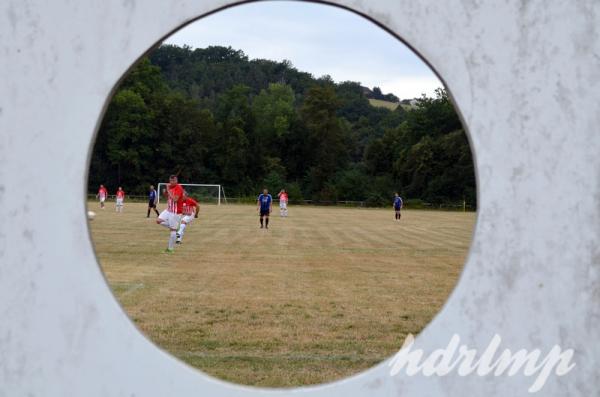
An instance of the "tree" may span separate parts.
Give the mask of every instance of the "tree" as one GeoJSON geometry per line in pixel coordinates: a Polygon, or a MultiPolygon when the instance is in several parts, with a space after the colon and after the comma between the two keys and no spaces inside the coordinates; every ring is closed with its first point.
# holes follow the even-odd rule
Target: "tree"
{"type": "Polygon", "coordinates": [[[220,170],[220,174],[224,183],[239,188],[232,191],[246,191],[251,188],[248,178],[254,179],[261,174],[260,164],[260,160],[250,148],[256,146],[256,140],[254,136],[254,120],[251,110],[249,98],[249,87],[242,85],[236,85],[219,97],[217,107],[217,116],[220,121],[219,135],[215,149],[215,164],[220,170]],[[254,167],[249,167],[250,163],[254,167]]]}
{"type": "Polygon", "coordinates": [[[286,138],[295,119],[296,115],[294,104],[294,93],[290,86],[278,83],[272,83],[265,89],[261,90],[260,94],[253,100],[252,110],[256,125],[255,131],[256,135],[257,150],[261,149],[265,150],[267,155],[276,156],[279,152],[279,142],[286,138]]]}
{"type": "Polygon", "coordinates": [[[139,184],[142,171],[148,167],[148,161],[152,156],[152,147],[148,145],[147,137],[152,135],[152,127],[153,115],[151,111],[146,105],[140,94],[128,89],[125,89],[116,94],[103,121],[103,128],[107,137],[106,144],[106,159],[112,167],[111,183],[119,185],[123,184],[135,186],[139,184]]]}
{"type": "Polygon", "coordinates": [[[411,144],[417,143],[423,136],[427,135],[437,137],[463,128],[454,107],[450,102],[447,93],[444,89],[437,89],[435,98],[428,97],[424,95],[416,101],[415,109],[407,114],[407,121],[411,134],[409,137],[411,144]]]}
{"type": "Polygon", "coordinates": [[[317,192],[325,188],[325,182],[333,176],[337,170],[344,167],[348,160],[348,132],[336,114],[340,104],[332,87],[328,86],[316,86],[310,89],[300,112],[302,118],[308,132],[308,143],[312,149],[309,164],[312,164],[310,175],[313,192],[317,192]]]}

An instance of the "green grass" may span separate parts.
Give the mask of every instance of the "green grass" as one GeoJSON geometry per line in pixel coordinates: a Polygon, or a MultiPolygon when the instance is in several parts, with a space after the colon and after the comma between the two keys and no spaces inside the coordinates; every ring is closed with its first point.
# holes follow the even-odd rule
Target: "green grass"
{"type": "Polygon", "coordinates": [[[100,211],[95,203],[89,203],[98,216],[90,224],[98,258],[114,293],[137,326],[158,345],[192,366],[229,381],[252,385],[286,387],[330,381],[364,370],[392,355],[400,346],[406,334],[420,332],[439,310],[457,281],[467,252],[475,219],[475,213],[406,210],[400,223],[394,222],[392,209],[369,209],[301,206],[291,207],[289,218],[272,217],[270,231],[259,230],[256,209],[250,205],[202,206],[200,217],[187,231],[183,244],[171,255],[160,254],[167,244],[168,231],[145,217],[145,204],[126,203],[124,213],[116,214],[112,208],[100,211]]]}

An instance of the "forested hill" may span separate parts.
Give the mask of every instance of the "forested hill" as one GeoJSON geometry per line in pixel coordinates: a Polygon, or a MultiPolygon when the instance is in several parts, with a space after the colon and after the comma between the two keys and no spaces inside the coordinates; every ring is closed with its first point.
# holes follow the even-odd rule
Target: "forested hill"
{"type": "Polygon", "coordinates": [[[130,193],[144,193],[149,184],[165,180],[170,173],[179,173],[182,182],[223,184],[231,196],[253,195],[264,186],[275,192],[284,186],[290,193],[290,199],[339,200],[367,200],[371,203],[389,203],[394,192],[398,191],[405,197],[439,203],[465,200],[472,205],[475,200],[475,181],[470,149],[460,122],[445,92],[440,88],[435,98],[421,97],[410,111],[399,106],[394,110],[369,105],[366,91],[359,82],[334,83],[328,76],[318,78],[296,69],[288,61],[251,60],[241,51],[220,47],[201,49],[163,45],[138,64],[122,83],[109,106],[99,132],[91,164],[89,188],[92,193],[101,182],[114,191],[119,184],[130,193]]]}

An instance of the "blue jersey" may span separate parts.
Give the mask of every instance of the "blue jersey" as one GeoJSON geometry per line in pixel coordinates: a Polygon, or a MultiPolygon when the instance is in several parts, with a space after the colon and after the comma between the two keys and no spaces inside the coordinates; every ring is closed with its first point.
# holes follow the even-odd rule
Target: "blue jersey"
{"type": "Polygon", "coordinates": [[[155,190],[151,190],[149,193],[149,201],[152,202],[156,201],[156,192],[155,190]]]}
{"type": "Polygon", "coordinates": [[[264,211],[265,211],[269,210],[272,202],[272,196],[269,194],[265,195],[261,193],[258,197],[258,201],[260,202],[260,209],[264,211]]]}
{"type": "Polygon", "coordinates": [[[394,200],[393,205],[395,209],[399,209],[401,208],[403,203],[401,197],[395,197],[394,200]]]}

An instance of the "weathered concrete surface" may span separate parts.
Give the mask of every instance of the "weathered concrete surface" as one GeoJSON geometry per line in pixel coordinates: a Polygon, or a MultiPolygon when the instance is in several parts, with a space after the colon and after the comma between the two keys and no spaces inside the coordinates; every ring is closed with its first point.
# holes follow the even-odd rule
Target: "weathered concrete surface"
{"type": "MultiPolygon", "coordinates": [[[[540,394],[546,396],[600,396],[600,58],[600,3],[594,0],[571,2],[515,1],[367,1],[339,0],[340,4],[361,12],[397,34],[426,58],[447,84],[466,122],[474,149],[479,183],[479,218],[465,272],[446,306],[417,340],[419,348],[443,348],[455,332],[469,345],[483,350],[495,332],[502,335],[505,347],[549,350],[554,344],[574,348],[577,367],[564,378],[551,378],[540,394]]],[[[167,34],[192,19],[232,2],[224,0],[73,1],[5,0],[0,4],[0,200],[3,215],[0,224],[0,396],[231,396],[293,393],[289,391],[268,391],[234,386],[209,378],[159,350],[136,330],[111,294],[97,265],[85,220],[84,193],[89,150],[103,109],[116,82],[137,58],[167,34]]],[[[365,373],[327,386],[298,389],[294,393],[316,396],[525,396],[532,379],[518,375],[510,378],[389,376],[389,369],[383,364],[365,373]]]]}

